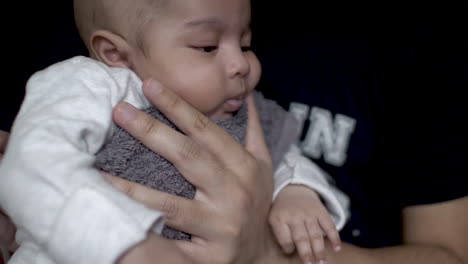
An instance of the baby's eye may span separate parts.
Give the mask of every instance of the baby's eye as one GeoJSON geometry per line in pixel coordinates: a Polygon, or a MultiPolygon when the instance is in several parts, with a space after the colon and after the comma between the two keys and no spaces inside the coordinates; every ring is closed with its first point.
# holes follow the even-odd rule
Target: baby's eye
{"type": "Polygon", "coordinates": [[[208,53],[210,53],[217,50],[218,47],[216,46],[206,46],[202,47],[198,47],[197,49],[199,49],[201,51],[208,53]]]}
{"type": "Polygon", "coordinates": [[[241,48],[242,52],[252,51],[251,50],[251,46],[242,46],[241,48]]]}

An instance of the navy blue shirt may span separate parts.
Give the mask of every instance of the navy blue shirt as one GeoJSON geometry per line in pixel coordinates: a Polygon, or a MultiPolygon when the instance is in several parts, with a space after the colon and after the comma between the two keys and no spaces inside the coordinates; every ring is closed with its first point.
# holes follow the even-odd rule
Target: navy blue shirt
{"type": "MultiPolygon", "coordinates": [[[[365,247],[391,246],[401,243],[401,211],[406,206],[440,202],[468,195],[467,142],[467,122],[466,97],[461,94],[467,87],[467,73],[465,19],[463,13],[453,12],[451,17],[435,17],[418,13],[420,6],[406,7],[398,11],[397,4],[388,16],[376,9],[366,13],[357,7],[350,7],[347,14],[334,14],[338,8],[321,4],[319,11],[299,3],[289,6],[273,1],[271,10],[262,9],[259,2],[253,5],[254,49],[263,67],[263,75],[259,87],[267,97],[277,100],[284,107],[295,113],[304,124],[301,149],[333,177],[338,188],[344,191],[351,199],[351,218],[341,234],[343,240],[365,247]]],[[[444,6],[439,6],[438,14],[443,11],[444,6]]]]}

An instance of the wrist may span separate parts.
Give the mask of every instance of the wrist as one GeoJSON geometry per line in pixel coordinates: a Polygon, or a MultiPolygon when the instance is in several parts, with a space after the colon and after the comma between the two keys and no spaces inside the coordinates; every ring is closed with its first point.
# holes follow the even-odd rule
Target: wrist
{"type": "Polygon", "coordinates": [[[131,248],[120,257],[115,263],[122,264],[132,264],[137,263],[141,264],[150,263],[154,263],[155,260],[158,260],[158,263],[190,263],[186,256],[172,241],[165,239],[158,235],[153,234],[149,234],[145,240],[131,248]]]}
{"type": "Polygon", "coordinates": [[[268,227],[265,233],[265,238],[263,242],[262,249],[261,247],[258,255],[253,264],[298,264],[302,263],[298,257],[296,253],[290,254],[285,254],[281,248],[277,241],[273,235],[272,230],[268,227]]]}
{"type": "Polygon", "coordinates": [[[321,202],[321,198],[319,194],[313,189],[305,185],[299,184],[289,184],[280,191],[277,196],[275,200],[275,202],[279,200],[295,199],[299,196],[301,197],[300,200],[304,198],[311,202],[316,201],[321,202]]]}

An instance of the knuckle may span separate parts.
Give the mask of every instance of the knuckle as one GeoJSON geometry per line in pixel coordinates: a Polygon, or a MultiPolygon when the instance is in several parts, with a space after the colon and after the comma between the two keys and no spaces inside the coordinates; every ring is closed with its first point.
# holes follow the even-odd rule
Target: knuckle
{"type": "Polygon", "coordinates": [[[197,157],[201,154],[201,150],[199,145],[193,141],[187,138],[181,142],[180,153],[182,159],[191,159],[195,157],[197,157]]]}
{"type": "Polygon", "coordinates": [[[247,169],[251,171],[258,171],[258,164],[256,159],[252,157],[249,153],[246,153],[246,155],[243,155],[242,158],[243,158],[241,162],[243,166],[247,169]]]}
{"type": "Polygon", "coordinates": [[[305,218],[305,223],[310,227],[315,227],[317,223],[314,219],[308,218],[306,220],[305,218]]]}
{"type": "Polygon", "coordinates": [[[129,185],[119,181],[120,182],[115,182],[115,186],[122,192],[126,195],[130,197],[133,197],[134,193],[134,189],[129,185]]]}
{"type": "Polygon", "coordinates": [[[200,113],[198,113],[195,115],[194,124],[193,126],[195,130],[200,132],[209,129],[213,123],[204,115],[200,113]]]}
{"type": "Polygon", "coordinates": [[[325,230],[327,232],[337,232],[336,226],[335,225],[332,221],[332,220],[328,221],[320,221],[320,223],[324,231],[325,230]]]}
{"type": "Polygon", "coordinates": [[[245,212],[252,211],[252,209],[255,209],[256,203],[252,193],[251,193],[247,190],[243,188],[241,188],[238,193],[237,196],[238,196],[237,201],[239,208],[245,212]]]}
{"type": "Polygon", "coordinates": [[[309,241],[308,237],[304,234],[301,234],[294,236],[294,239],[295,243],[301,244],[304,243],[308,243],[309,241]]]}
{"type": "Polygon", "coordinates": [[[241,237],[241,225],[235,221],[232,221],[232,222],[224,224],[223,226],[218,229],[220,229],[222,234],[224,234],[224,237],[231,238],[233,238],[232,239],[241,237]]]}
{"type": "Polygon", "coordinates": [[[314,232],[310,233],[310,238],[313,240],[318,240],[323,239],[323,234],[320,232],[314,232]]]}
{"type": "Polygon", "coordinates": [[[283,216],[283,214],[276,212],[270,214],[269,219],[270,224],[275,225],[283,223],[284,224],[289,224],[290,222],[287,218],[283,216]]]}
{"type": "Polygon", "coordinates": [[[268,222],[272,225],[276,225],[280,223],[281,223],[281,221],[278,215],[274,213],[271,213],[268,220],[270,221],[268,222]]]}
{"type": "Polygon", "coordinates": [[[167,103],[167,105],[169,109],[173,108],[177,108],[182,103],[182,99],[178,96],[176,95],[172,95],[174,96],[169,96],[167,103]]]}
{"type": "Polygon", "coordinates": [[[333,227],[329,228],[325,228],[325,230],[324,230],[326,234],[330,237],[335,238],[339,237],[338,231],[333,227]]]}
{"type": "Polygon", "coordinates": [[[318,224],[315,220],[309,219],[308,220],[307,218],[306,223],[308,229],[313,231],[314,232],[320,228],[318,225],[318,224]]]}
{"type": "Polygon", "coordinates": [[[145,121],[144,130],[143,129],[144,136],[147,136],[152,135],[157,133],[158,127],[155,122],[151,119],[147,118],[145,121]]]}
{"type": "Polygon", "coordinates": [[[181,214],[181,212],[180,208],[177,203],[177,202],[170,198],[166,198],[162,204],[162,208],[161,210],[166,213],[166,217],[168,220],[169,221],[176,219],[178,219],[181,214]]]}

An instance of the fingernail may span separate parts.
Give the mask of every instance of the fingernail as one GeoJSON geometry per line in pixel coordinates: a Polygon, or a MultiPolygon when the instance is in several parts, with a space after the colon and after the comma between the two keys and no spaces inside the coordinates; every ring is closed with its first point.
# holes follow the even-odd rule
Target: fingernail
{"type": "Polygon", "coordinates": [[[150,92],[154,94],[158,94],[162,89],[161,90],[161,85],[154,80],[152,79],[148,79],[147,82],[147,87],[148,87],[150,92]]]}
{"type": "Polygon", "coordinates": [[[321,261],[320,259],[319,264],[326,264],[326,261],[322,260],[321,261]]]}
{"type": "Polygon", "coordinates": [[[335,252],[339,252],[341,250],[341,246],[335,246],[335,249],[334,247],[335,252]]]}
{"type": "Polygon", "coordinates": [[[136,117],[136,113],[135,108],[127,103],[121,103],[117,105],[115,110],[116,112],[116,117],[117,121],[124,122],[124,123],[135,119],[136,117]]]}

